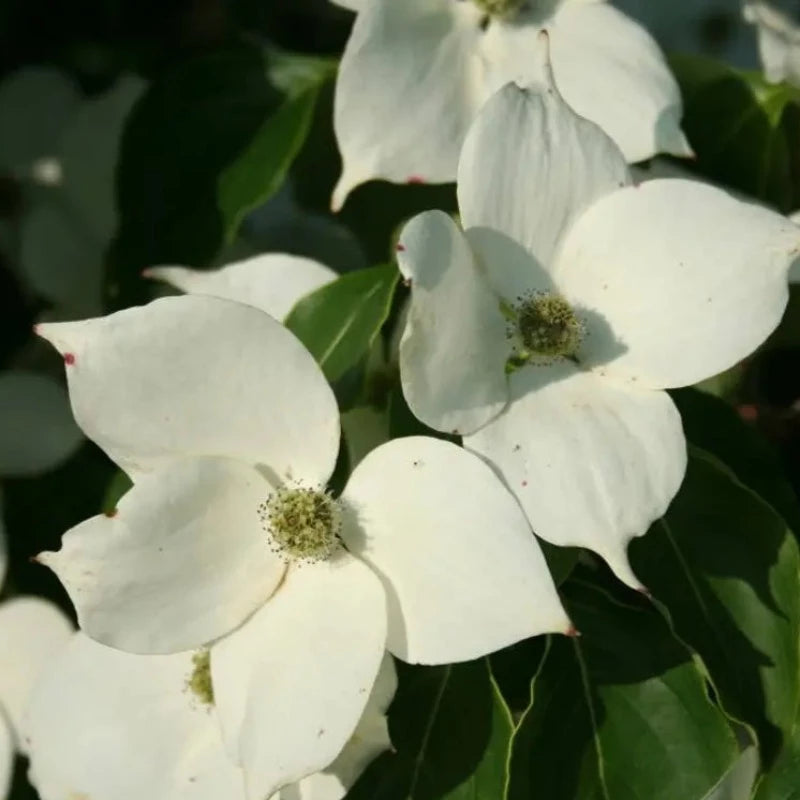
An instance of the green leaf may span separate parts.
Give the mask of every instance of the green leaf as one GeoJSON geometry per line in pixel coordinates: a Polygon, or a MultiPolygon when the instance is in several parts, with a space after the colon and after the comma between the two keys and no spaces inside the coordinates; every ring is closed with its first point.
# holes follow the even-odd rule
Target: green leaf
{"type": "Polygon", "coordinates": [[[150,290],[140,276],[143,267],[166,263],[202,266],[212,262],[227,235],[246,211],[278,187],[307,130],[315,93],[310,87],[287,100],[269,81],[269,56],[262,48],[238,43],[183,59],[156,79],[132,111],[123,136],[117,178],[120,227],[110,254],[107,295],[114,308],[148,300],[150,290]]]}
{"type": "Polygon", "coordinates": [[[582,636],[574,640],[553,636],[549,651],[533,680],[532,701],[513,735],[507,800],[702,800],[728,769],[737,755],[737,744],[724,715],[708,699],[705,681],[687,649],[674,638],[663,619],[649,607],[624,605],[599,588],[575,578],[564,587],[564,601],[582,636]]]}
{"type": "Polygon", "coordinates": [[[513,727],[509,712],[489,671],[486,659],[461,664],[437,667],[421,667],[398,664],[399,689],[389,713],[390,734],[396,752],[384,755],[371,765],[348,795],[348,800],[500,800],[505,786],[508,748],[513,727]]]}
{"type": "Polygon", "coordinates": [[[797,717],[800,700],[800,560],[797,543],[780,515],[709,455],[692,450],[684,484],[667,513],[643,538],[632,543],[630,553],[634,570],[667,611],[677,635],[702,657],[726,711],[756,729],[763,757],[768,763],[777,753],[797,717]]]}
{"type": "Polygon", "coordinates": [[[753,800],[800,800],[800,730],[796,730],[791,741],[789,741],[772,767],[762,779],[753,800]]]}
{"type": "Polygon", "coordinates": [[[680,55],[672,58],[670,63],[681,87],[684,103],[683,127],[697,156],[697,162],[692,166],[708,177],[736,188],[788,212],[799,205],[800,196],[793,180],[793,171],[797,165],[796,142],[800,136],[800,91],[786,84],[769,84],[760,73],[740,71],[724,63],[699,56],[680,55]]]}
{"type": "Polygon", "coordinates": [[[301,94],[310,88],[318,87],[335,77],[338,66],[338,59],[291,52],[272,46],[268,48],[269,62],[268,72],[271,83],[290,97],[301,94]]]}
{"type": "Polygon", "coordinates": [[[777,455],[763,437],[750,426],[745,423],[730,405],[705,393],[692,389],[683,389],[670,392],[672,398],[681,414],[685,434],[690,443],[718,458],[733,471],[738,479],[768,502],[786,521],[795,532],[800,534],[800,507],[795,492],[785,475],[777,455]]]}
{"type": "Polygon", "coordinates": [[[319,289],[299,301],[286,318],[285,324],[303,343],[316,359],[330,382],[337,380],[366,354],[387,318],[399,274],[393,265],[384,265],[350,273],[319,289]]]}
{"type": "Polygon", "coordinates": [[[117,505],[121,499],[132,487],[133,483],[126,473],[119,469],[107,485],[103,499],[101,510],[104,514],[110,514],[116,509],[117,505]]]}
{"type": "Polygon", "coordinates": [[[226,242],[233,242],[246,215],[267,201],[281,186],[309,131],[318,94],[318,86],[312,86],[296,96],[289,97],[273,115],[266,119],[247,149],[221,173],[219,183],[219,207],[222,214],[226,242]]]}

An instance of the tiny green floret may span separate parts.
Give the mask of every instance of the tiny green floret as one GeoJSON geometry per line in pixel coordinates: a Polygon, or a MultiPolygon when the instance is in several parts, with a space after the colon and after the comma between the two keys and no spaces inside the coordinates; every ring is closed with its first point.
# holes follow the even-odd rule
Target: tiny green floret
{"type": "Polygon", "coordinates": [[[287,558],[314,562],[327,559],[335,550],[340,540],[341,516],[338,504],[330,494],[325,491],[301,486],[281,486],[258,509],[260,518],[271,538],[274,550],[287,558]]]}
{"type": "Polygon", "coordinates": [[[511,16],[522,8],[528,0],[473,0],[476,6],[486,14],[493,17],[506,18],[511,16]]]}
{"type": "Polygon", "coordinates": [[[550,293],[536,292],[528,296],[519,298],[517,304],[513,308],[513,320],[509,321],[508,334],[514,346],[516,359],[523,362],[541,363],[560,357],[574,360],[585,334],[584,325],[564,298],[550,293]]]}
{"type": "Polygon", "coordinates": [[[205,705],[213,705],[214,701],[214,695],[210,665],[210,651],[206,649],[202,649],[195,652],[192,657],[193,670],[187,681],[187,688],[205,705]]]}

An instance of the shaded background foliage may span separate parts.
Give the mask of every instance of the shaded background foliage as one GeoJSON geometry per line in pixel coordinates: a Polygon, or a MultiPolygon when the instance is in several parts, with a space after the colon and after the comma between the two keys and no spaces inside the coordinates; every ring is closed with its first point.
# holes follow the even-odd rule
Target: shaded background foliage
{"type": "MultiPolygon", "coordinates": [[[[383,754],[348,795],[373,800],[479,800],[703,799],[730,767],[742,742],[758,742],[767,774],[757,800],[784,798],[800,781],[800,560],[795,534],[800,532],[800,296],[795,288],[786,321],[759,353],[704,388],[674,392],[693,451],[687,479],[672,509],[631,552],[652,599],[618,585],[601,563],[585,554],[546,547],[548,559],[583,638],[530,640],[479,662],[434,668],[400,666],[400,688],[389,719],[396,752],[383,754]]],[[[392,437],[428,432],[409,412],[385,355],[404,292],[391,265],[393,234],[405,218],[427,207],[456,210],[453,186],[396,186],[374,181],[355,190],[339,217],[344,234],[320,228],[324,258],[282,212],[288,178],[293,202],[323,220],[340,164],[332,129],[333,76],[353,15],[323,0],[183,0],[171,3],[125,0],[5,0],[0,6],[0,78],[27,64],[51,64],[70,74],[89,97],[108,88],[121,73],[133,71],[150,82],[126,125],[116,177],[120,224],[106,255],[105,305],[109,310],[143,302],[154,295],[140,271],[157,262],[206,267],[235,252],[232,245],[316,255],[342,273],[367,267],[297,305],[287,323],[316,355],[343,325],[356,322],[324,367],[344,411],[370,407],[392,437]],[[264,226],[264,202],[285,225],[264,226]],[[286,60],[289,50],[308,57],[286,60]]],[[[800,92],[787,86],[769,87],[755,71],[754,35],[740,24],[736,2],[686,0],[654,20],[655,31],[670,50],[688,49],[670,60],[684,93],[687,133],[698,156],[687,168],[787,212],[800,208],[800,92]],[[673,23],[684,5],[698,15],[688,40],[673,23]]],[[[55,549],[63,530],[113,503],[124,489],[106,456],[86,442],[68,462],[41,477],[3,479],[2,492],[11,566],[4,593],[39,593],[70,609],[63,591],[48,571],[28,561],[41,549],[55,549]]],[[[59,359],[33,342],[29,326],[46,305],[0,250],[0,368],[30,366],[60,377],[59,359]]],[[[10,175],[0,175],[0,220],[14,222],[24,211],[25,198],[10,175]]],[[[619,4],[633,14],[652,12],[651,0],[625,0],[619,4]]],[[[19,765],[13,799],[34,798],[19,765]]],[[[340,460],[340,472],[357,456],[354,436],[340,460]]]]}

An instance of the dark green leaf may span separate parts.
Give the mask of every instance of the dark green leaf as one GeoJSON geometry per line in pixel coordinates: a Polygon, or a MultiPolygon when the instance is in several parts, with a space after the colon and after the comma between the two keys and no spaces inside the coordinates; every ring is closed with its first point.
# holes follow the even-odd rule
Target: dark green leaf
{"type": "Polygon", "coordinates": [[[800,699],[800,662],[797,650],[800,639],[800,560],[797,543],[780,515],[709,456],[693,450],[684,484],[665,517],[655,524],[647,536],[631,544],[631,559],[636,572],[667,611],[677,634],[702,657],[727,712],[756,729],[763,757],[768,761],[775,756],[797,716],[800,699]]]}
{"type": "Polygon", "coordinates": [[[394,290],[398,279],[398,273],[394,265],[385,265],[350,273],[319,289],[299,301],[288,315],[285,324],[303,343],[315,357],[329,381],[334,382],[358,362],[368,351],[388,315],[394,290]]]}
{"type": "Polygon", "coordinates": [[[219,184],[219,207],[222,214],[226,239],[229,243],[234,239],[246,215],[265,202],[280,188],[293,161],[304,141],[309,129],[318,93],[318,87],[312,86],[296,96],[288,98],[275,113],[265,120],[247,149],[221,173],[219,184]]]}
{"type": "Polygon", "coordinates": [[[224,228],[218,198],[219,179],[224,170],[246,151],[282,97],[268,82],[266,55],[256,46],[234,45],[183,60],[154,82],[133,109],[123,137],[117,179],[121,224],[110,256],[108,294],[115,308],[146,300],[149,291],[140,277],[141,269],[163,262],[200,266],[212,261],[222,243],[224,228]]]}
{"type": "Polygon", "coordinates": [[[692,389],[682,389],[670,393],[681,414],[684,430],[690,443],[715,456],[734,472],[737,478],[767,501],[786,521],[795,532],[800,534],[800,509],[794,490],[785,476],[778,457],[760,434],[742,420],[734,409],[726,403],[705,393],[692,389]]]}
{"type": "Polygon", "coordinates": [[[107,486],[101,509],[103,513],[109,514],[115,510],[120,500],[134,484],[124,471],[118,470],[113,477],[107,486]]]}
{"type": "Polygon", "coordinates": [[[508,800],[702,800],[730,766],[737,753],[737,745],[725,717],[707,698],[705,681],[687,649],[674,638],[661,616],[643,604],[638,608],[619,603],[601,589],[577,579],[566,583],[564,599],[572,618],[582,633],[582,638],[552,637],[551,647],[532,684],[532,702],[521,721],[513,739],[508,800]]]}
{"type": "Polygon", "coordinates": [[[797,207],[800,198],[793,182],[798,137],[800,137],[800,91],[785,84],[769,84],[760,73],[740,71],[724,63],[699,56],[680,55],[671,58],[671,65],[681,86],[684,102],[683,126],[697,155],[696,168],[708,177],[727,184],[776,206],[786,212],[797,207]]]}
{"type": "Polygon", "coordinates": [[[796,730],[792,739],[786,745],[772,767],[762,779],[758,786],[758,790],[755,795],[754,800],[800,800],[800,730],[796,730]]]}
{"type": "Polygon", "coordinates": [[[502,798],[506,779],[506,763],[512,728],[511,717],[484,660],[449,666],[419,667],[398,664],[400,685],[389,715],[391,737],[397,753],[386,754],[371,765],[348,795],[348,800],[498,800],[502,798]]]}

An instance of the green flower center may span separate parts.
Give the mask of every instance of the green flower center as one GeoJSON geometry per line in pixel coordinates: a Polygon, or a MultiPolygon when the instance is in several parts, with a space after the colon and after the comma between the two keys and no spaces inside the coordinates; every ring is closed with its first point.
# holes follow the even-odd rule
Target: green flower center
{"type": "Polygon", "coordinates": [[[261,520],[270,536],[274,550],[287,558],[311,561],[326,560],[338,546],[341,523],[341,514],[338,504],[327,492],[305,487],[289,487],[283,486],[274,492],[258,509],[261,520]]]}
{"type": "Polygon", "coordinates": [[[188,689],[205,705],[213,705],[214,701],[214,694],[211,676],[210,661],[210,652],[206,649],[202,649],[195,652],[192,657],[193,670],[186,683],[188,689]]]}
{"type": "Polygon", "coordinates": [[[517,12],[528,0],[473,0],[474,4],[483,12],[489,16],[493,17],[506,18],[511,16],[517,12]]]}
{"type": "Polygon", "coordinates": [[[558,357],[575,359],[585,333],[584,325],[564,298],[553,294],[539,292],[518,299],[518,303],[509,309],[506,314],[509,321],[508,335],[514,346],[516,360],[525,363],[552,359],[558,357]]]}

